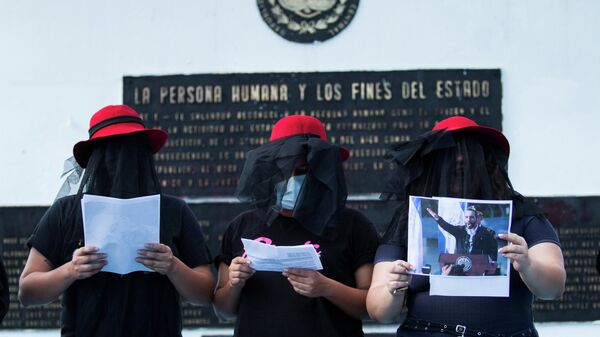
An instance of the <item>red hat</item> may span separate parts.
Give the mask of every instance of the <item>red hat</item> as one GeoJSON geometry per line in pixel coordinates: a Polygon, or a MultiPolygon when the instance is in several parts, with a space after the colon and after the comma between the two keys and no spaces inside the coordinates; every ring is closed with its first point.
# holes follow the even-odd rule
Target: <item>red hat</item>
{"type": "Polygon", "coordinates": [[[460,116],[453,116],[441,121],[434,126],[432,130],[446,130],[454,132],[457,131],[463,131],[481,134],[492,140],[495,144],[499,145],[504,152],[508,155],[510,152],[510,148],[508,140],[505,137],[499,130],[492,128],[478,125],[476,122],[468,118],[460,116]]]}
{"type": "MultiPolygon", "coordinates": [[[[274,141],[278,139],[294,135],[303,134],[310,134],[318,136],[322,140],[327,141],[327,137],[325,128],[322,122],[316,118],[304,115],[290,115],[279,120],[273,127],[271,132],[270,141],[274,141]]],[[[344,161],[349,158],[349,151],[346,149],[340,146],[340,153],[344,161]]]]}
{"type": "Polygon", "coordinates": [[[158,129],[147,129],[138,113],[127,105],[110,105],[101,109],[94,114],[90,120],[89,139],[75,144],[73,149],[73,153],[76,160],[81,167],[85,168],[87,164],[95,143],[99,139],[113,136],[137,133],[143,133],[147,135],[153,153],[158,152],[164,145],[167,139],[168,135],[165,131],[158,129]]]}

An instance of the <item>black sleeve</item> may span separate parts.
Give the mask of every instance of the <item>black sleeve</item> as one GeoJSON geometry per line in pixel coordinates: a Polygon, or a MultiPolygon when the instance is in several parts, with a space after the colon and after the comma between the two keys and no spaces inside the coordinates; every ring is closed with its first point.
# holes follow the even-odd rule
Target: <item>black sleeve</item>
{"type": "Polygon", "coordinates": [[[29,248],[34,248],[39,251],[42,255],[50,261],[55,269],[63,264],[62,244],[64,241],[64,235],[61,224],[62,210],[64,200],[58,200],[48,209],[39,222],[34,230],[27,243],[29,248]]]}
{"type": "Polygon", "coordinates": [[[383,244],[378,247],[374,260],[375,263],[384,262],[390,262],[395,261],[400,259],[406,261],[407,257],[407,247],[403,245],[401,246],[390,244],[383,244]]]}
{"type": "Polygon", "coordinates": [[[379,242],[377,233],[373,225],[368,218],[356,210],[352,236],[352,248],[354,259],[354,266],[355,270],[367,263],[373,263],[375,255],[379,242]]]}
{"type": "Polygon", "coordinates": [[[456,237],[460,234],[459,233],[463,231],[459,226],[455,226],[450,224],[447,222],[441,217],[440,216],[436,222],[438,223],[438,224],[443,230],[456,237]]]}
{"type": "Polygon", "coordinates": [[[221,261],[227,265],[230,265],[234,257],[233,246],[234,240],[242,240],[236,235],[240,220],[240,215],[231,221],[223,235],[221,243],[221,249],[220,254],[216,257],[215,261],[215,265],[218,270],[218,268],[221,261]]]}
{"type": "Polygon", "coordinates": [[[2,259],[0,257],[0,324],[8,311],[10,303],[9,294],[9,290],[8,281],[5,269],[3,263],[2,259]]]}
{"type": "Polygon", "coordinates": [[[210,264],[210,257],[201,228],[198,222],[189,206],[183,202],[181,202],[181,224],[180,243],[178,247],[180,255],[179,257],[188,267],[193,268],[202,265],[210,264]]]}
{"type": "Polygon", "coordinates": [[[523,231],[523,236],[527,243],[529,247],[531,247],[537,244],[544,242],[549,242],[554,243],[560,246],[559,239],[557,234],[550,222],[544,217],[535,216],[530,219],[527,222],[523,231]]]}

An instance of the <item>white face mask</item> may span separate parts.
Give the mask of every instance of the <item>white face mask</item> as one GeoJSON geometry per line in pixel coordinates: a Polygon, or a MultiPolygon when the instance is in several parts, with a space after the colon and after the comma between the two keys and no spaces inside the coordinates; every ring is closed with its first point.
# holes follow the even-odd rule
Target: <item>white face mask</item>
{"type": "Polygon", "coordinates": [[[296,175],[298,176],[291,176],[288,180],[277,183],[276,190],[283,192],[283,196],[281,198],[281,208],[288,210],[293,210],[295,206],[306,175],[296,175]],[[285,191],[283,188],[285,183],[285,191]]]}

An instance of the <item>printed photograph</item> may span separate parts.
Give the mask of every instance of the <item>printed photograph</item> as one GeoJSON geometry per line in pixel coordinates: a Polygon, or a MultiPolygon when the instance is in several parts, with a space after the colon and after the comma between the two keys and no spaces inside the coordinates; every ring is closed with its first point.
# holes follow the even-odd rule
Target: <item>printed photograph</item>
{"type": "Polygon", "coordinates": [[[498,238],[498,234],[510,232],[512,205],[510,201],[458,199],[454,198],[431,198],[411,196],[408,221],[409,229],[409,244],[408,261],[415,267],[414,274],[457,276],[508,276],[508,260],[497,252],[499,248],[506,245],[506,241],[498,238]]]}

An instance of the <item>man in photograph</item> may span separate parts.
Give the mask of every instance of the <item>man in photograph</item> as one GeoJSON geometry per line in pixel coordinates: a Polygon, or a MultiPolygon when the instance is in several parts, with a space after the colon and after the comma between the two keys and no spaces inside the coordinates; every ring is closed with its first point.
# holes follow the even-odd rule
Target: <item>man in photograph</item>
{"type": "Polygon", "coordinates": [[[479,254],[488,255],[491,261],[497,261],[497,249],[498,249],[495,232],[491,229],[480,224],[483,218],[483,213],[478,211],[473,205],[464,211],[464,225],[455,226],[450,224],[429,208],[426,208],[428,212],[443,230],[454,236],[456,240],[456,254],[479,254]]]}

